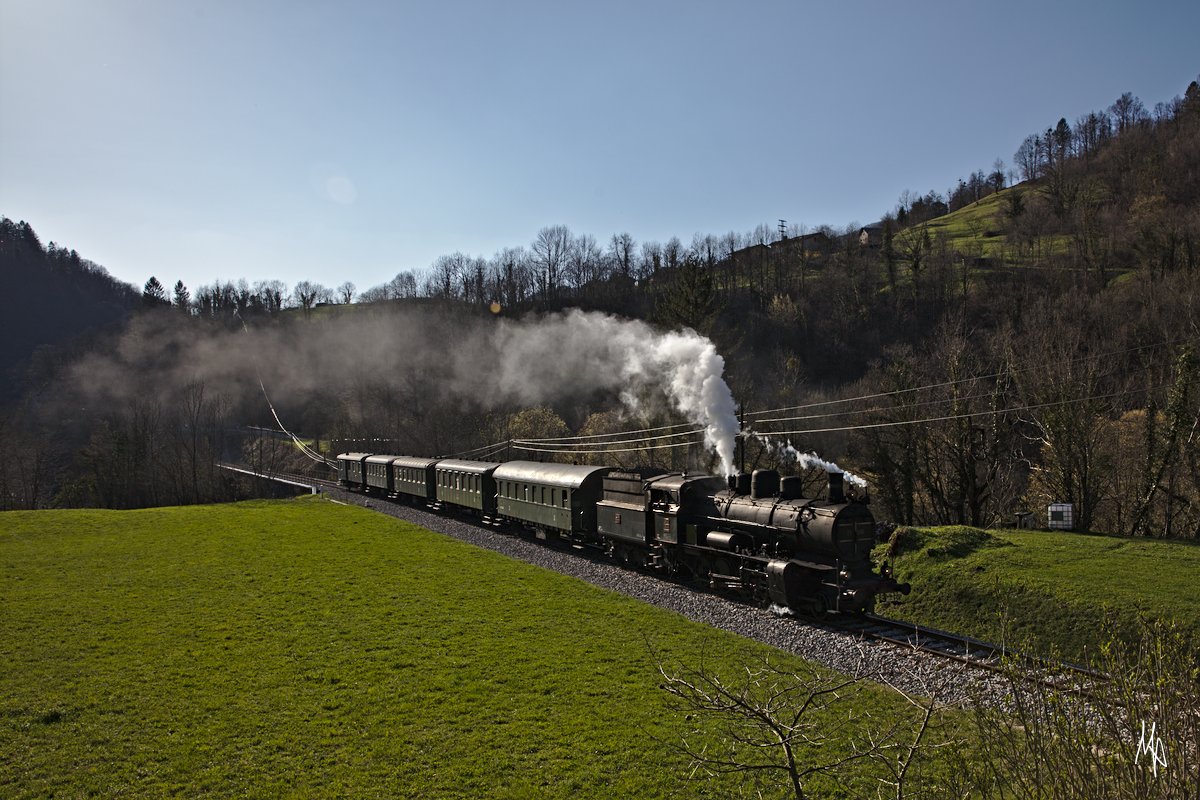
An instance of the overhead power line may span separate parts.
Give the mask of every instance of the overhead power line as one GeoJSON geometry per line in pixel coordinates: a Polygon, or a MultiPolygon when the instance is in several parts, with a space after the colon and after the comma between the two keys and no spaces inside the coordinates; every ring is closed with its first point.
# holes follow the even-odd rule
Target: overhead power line
{"type": "MultiPolygon", "coordinates": [[[[755,417],[767,414],[835,405],[865,400],[870,400],[985,380],[989,380],[1009,374],[1016,374],[1044,368],[1042,364],[955,380],[852,397],[762,410],[745,412],[747,417],[755,417]]],[[[1064,363],[1074,364],[1122,355],[1133,352],[1185,343],[1199,343],[1200,337],[1184,337],[1179,339],[1171,340],[1087,356],[1083,356],[1064,363]]]]}
{"type": "MultiPolygon", "coordinates": [[[[994,392],[989,391],[976,394],[960,396],[952,396],[907,403],[901,406],[876,406],[869,408],[827,412],[814,414],[761,419],[754,420],[758,424],[792,422],[810,419],[824,419],[836,417],[893,411],[900,409],[910,409],[933,405],[939,405],[949,403],[963,403],[975,400],[990,399],[996,396],[994,392]]],[[[1136,374],[1150,369],[1153,365],[1146,365],[1136,370],[1132,370],[1127,374],[1136,374]]],[[[897,393],[916,390],[898,390],[897,393]]],[[[848,401],[829,401],[832,402],[850,402],[848,401]]],[[[921,388],[936,388],[934,387],[917,387],[921,388]]]]}
{"type": "Polygon", "coordinates": [[[481,447],[444,456],[441,458],[448,458],[468,460],[485,460],[511,446],[511,440],[504,441],[495,443],[481,447]]]}
{"type": "Polygon", "coordinates": [[[543,443],[581,441],[613,436],[624,436],[668,430],[684,427],[693,426],[693,423],[680,423],[670,425],[632,430],[615,433],[606,433],[560,437],[530,438],[520,439],[523,441],[543,443]]]}
{"type": "MultiPolygon", "coordinates": [[[[863,430],[923,424],[1034,410],[1109,399],[1133,393],[1141,389],[1129,389],[1102,395],[1092,395],[1062,400],[997,409],[909,420],[899,420],[845,426],[778,431],[746,430],[743,435],[757,437],[773,437],[863,430]]],[[[565,450],[533,447],[520,440],[513,440],[514,449],[563,455],[591,455],[665,449],[692,446],[696,442],[685,442],[626,448],[604,448],[565,450]]],[[[1157,390],[1165,387],[1159,386],[1152,389],[1157,390]]]]}
{"type": "MultiPolygon", "coordinates": [[[[525,443],[539,444],[551,448],[580,446],[597,447],[613,444],[630,444],[693,436],[703,433],[703,429],[698,428],[675,433],[654,436],[631,438],[624,438],[622,434],[605,434],[608,436],[617,437],[607,441],[574,442],[534,439],[527,439],[513,440],[525,443]]],[[[642,431],[634,431],[633,433],[639,433],[642,431]]]]}
{"type": "MultiPolygon", "coordinates": [[[[1108,394],[1082,397],[1072,399],[998,409],[973,412],[914,420],[902,420],[837,427],[783,431],[755,431],[756,434],[764,436],[790,436],[810,434],[840,432],[930,423],[1018,412],[1108,399],[1141,391],[1141,389],[1128,389],[1108,394]]],[[[1165,387],[1159,385],[1151,390],[1157,390],[1165,387]]]]}
{"type": "Polygon", "coordinates": [[[656,445],[650,445],[628,448],[614,448],[583,450],[563,450],[539,448],[523,444],[514,440],[512,448],[529,452],[550,453],[558,455],[591,455],[615,453],[637,452],[696,446],[698,442],[684,442],[656,445]]]}

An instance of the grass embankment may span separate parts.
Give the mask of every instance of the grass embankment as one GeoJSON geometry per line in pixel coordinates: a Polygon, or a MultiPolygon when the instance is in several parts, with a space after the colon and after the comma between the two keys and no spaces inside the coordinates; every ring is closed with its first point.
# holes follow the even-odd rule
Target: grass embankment
{"type": "MultiPolygon", "coordinates": [[[[588,585],[369,512],[313,499],[155,510],[10,512],[0,516],[0,797],[101,796],[586,797],[730,796],[736,788],[728,782],[685,783],[683,765],[667,743],[678,742],[686,723],[665,709],[654,658],[696,666],[703,652],[710,666],[730,670],[768,649],[588,585]]],[[[873,715],[863,725],[912,711],[872,686],[861,697],[873,715]]],[[[829,778],[821,796],[855,796],[853,784],[840,791],[829,778]]],[[[801,662],[774,654],[785,665],[805,670],[801,662]]]]}
{"type": "Polygon", "coordinates": [[[1040,531],[989,531],[959,526],[928,529],[898,528],[897,577],[912,582],[913,592],[898,606],[882,608],[880,612],[994,641],[1028,642],[1078,658],[1101,643],[1111,622],[1113,632],[1126,636],[1140,630],[1145,619],[1172,619],[1200,633],[1200,594],[1196,590],[1200,564],[1200,544],[1040,531]]]}

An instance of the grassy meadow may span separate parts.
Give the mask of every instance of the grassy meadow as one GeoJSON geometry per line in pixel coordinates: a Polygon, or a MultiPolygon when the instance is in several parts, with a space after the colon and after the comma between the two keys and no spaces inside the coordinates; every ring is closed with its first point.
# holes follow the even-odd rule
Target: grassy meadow
{"type": "MultiPolygon", "coordinates": [[[[651,607],[364,510],[307,497],[299,500],[130,511],[93,510],[10,512],[0,515],[0,797],[112,797],[728,797],[739,791],[732,780],[692,782],[674,749],[687,723],[666,709],[654,660],[733,671],[770,650],[651,607]]],[[[880,720],[912,709],[872,686],[860,698],[880,720]]],[[[857,796],[853,776],[813,783],[823,796],[857,796]]],[[[784,665],[807,668],[774,652],[784,665]]]]}
{"type": "Polygon", "coordinates": [[[1015,196],[1028,204],[1037,190],[1026,184],[1019,184],[1002,190],[952,212],[914,227],[905,236],[916,235],[926,229],[933,241],[943,240],[947,248],[968,258],[1002,259],[1011,265],[1024,266],[1035,264],[1045,257],[1067,255],[1070,247],[1070,237],[1060,234],[1042,235],[1032,253],[1021,254],[1015,244],[1004,231],[1008,224],[1005,215],[1015,196]]]}
{"type": "Polygon", "coordinates": [[[1107,629],[1125,636],[1137,631],[1147,619],[1172,619],[1200,633],[1200,597],[1196,590],[1200,566],[1200,543],[1124,538],[1055,531],[984,530],[959,526],[899,530],[896,566],[898,578],[912,582],[913,592],[897,606],[882,608],[881,612],[991,640],[1027,641],[1077,658],[1103,642],[1107,629]]]}

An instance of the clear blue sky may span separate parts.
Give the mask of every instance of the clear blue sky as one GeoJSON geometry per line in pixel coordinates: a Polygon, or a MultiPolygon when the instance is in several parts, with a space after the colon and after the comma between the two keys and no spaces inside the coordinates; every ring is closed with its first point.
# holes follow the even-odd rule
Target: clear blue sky
{"type": "Polygon", "coordinates": [[[29,221],[43,238],[75,249],[139,287],[152,273],[169,286],[178,278],[192,287],[218,279],[314,280],[333,286],[350,279],[362,290],[456,250],[488,257],[503,246],[527,245],[541,227],[562,223],[605,244],[613,232],[628,231],[638,242],[747,229],[782,218],[810,226],[874,222],[908,189],[945,191],[958,177],[1012,155],[1027,134],[1108,105],[1123,91],[1136,93],[1149,108],[1182,92],[1200,70],[1200,2],[741,2],[325,2],[245,0],[0,0],[0,215],[29,221]]]}

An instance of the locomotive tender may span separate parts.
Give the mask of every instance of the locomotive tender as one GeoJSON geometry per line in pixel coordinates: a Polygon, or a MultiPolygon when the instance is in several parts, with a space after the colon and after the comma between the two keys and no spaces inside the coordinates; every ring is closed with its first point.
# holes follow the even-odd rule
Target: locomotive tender
{"type": "Polygon", "coordinates": [[[649,567],[681,579],[695,581],[804,614],[870,612],[879,593],[909,592],[909,585],[896,583],[887,564],[876,570],[870,556],[875,540],[875,521],[864,499],[846,496],[841,473],[830,473],[825,499],[801,498],[801,479],[765,469],[728,478],[527,461],[487,462],[357,453],[337,455],[339,484],[348,489],[473,513],[486,521],[516,523],[543,538],[559,538],[579,545],[600,548],[621,562],[649,567]]]}

